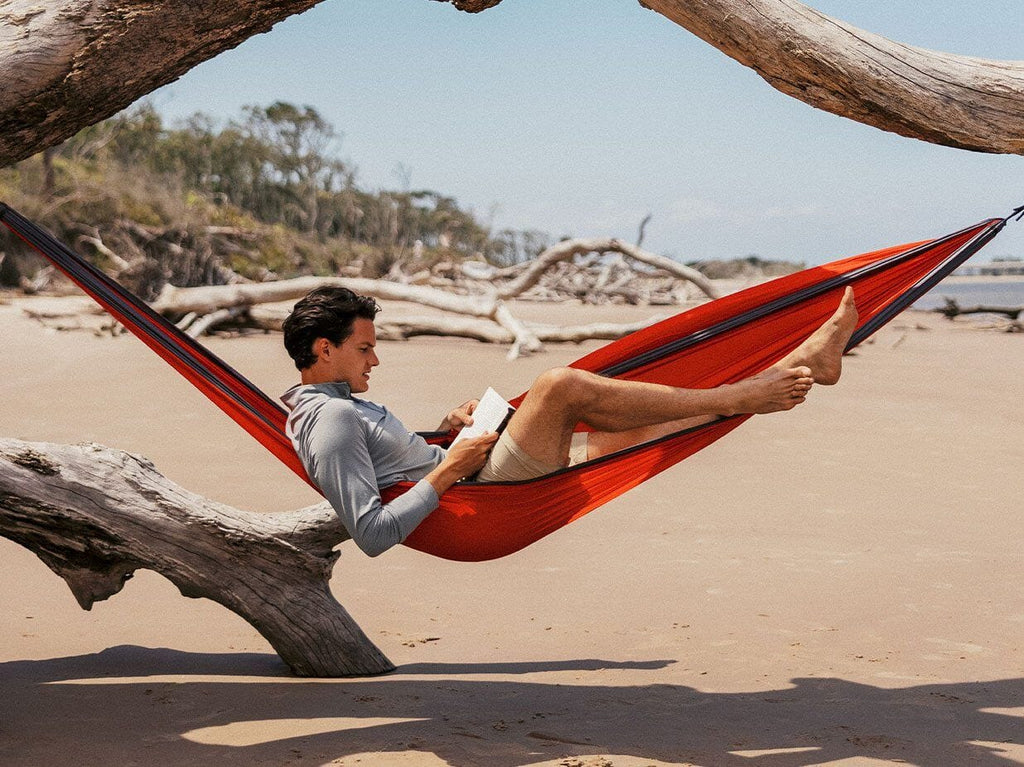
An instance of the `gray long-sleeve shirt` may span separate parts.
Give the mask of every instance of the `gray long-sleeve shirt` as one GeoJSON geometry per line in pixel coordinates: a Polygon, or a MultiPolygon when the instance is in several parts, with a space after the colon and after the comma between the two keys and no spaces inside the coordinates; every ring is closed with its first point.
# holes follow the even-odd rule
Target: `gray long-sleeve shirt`
{"type": "Polygon", "coordinates": [[[410,432],[383,406],[353,397],[349,385],[343,382],[300,385],[291,388],[281,397],[290,410],[286,430],[307,472],[339,515],[346,529],[361,550],[371,556],[376,556],[405,539],[439,503],[437,492],[423,478],[444,459],[445,450],[428,444],[420,436],[410,432]],[[380,489],[404,480],[417,482],[410,490],[387,504],[381,504],[380,489]]]}

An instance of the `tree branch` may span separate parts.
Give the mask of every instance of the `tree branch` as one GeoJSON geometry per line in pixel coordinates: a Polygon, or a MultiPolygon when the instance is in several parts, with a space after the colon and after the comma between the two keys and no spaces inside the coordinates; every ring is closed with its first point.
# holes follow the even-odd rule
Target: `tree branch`
{"type": "MultiPolygon", "coordinates": [[[[641,0],[640,4],[670,19],[758,74],[777,90],[815,107],[890,132],[933,143],[982,152],[1024,154],[1024,62],[988,60],[919,48],[859,29],[794,0],[641,0]]],[[[455,7],[475,13],[498,4],[501,0],[450,0],[455,7]]]]}
{"type": "Polygon", "coordinates": [[[757,73],[778,90],[818,108],[887,131],[933,143],[984,152],[1024,154],[1024,62],[986,60],[917,48],[864,31],[791,0],[643,0],[643,4],[683,27],[757,73]]]}
{"type": "Polygon", "coordinates": [[[0,168],[67,139],[85,127],[113,115],[141,97],[174,80],[198,64],[243,42],[254,34],[269,31],[275,23],[315,5],[320,0],[206,0],[202,2],[169,2],[127,3],[116,0],[59,0],[43,3],[32,0],[10,0],[0,6],[0,168]]]}
{"type": "Polygon", "coordinates": [[[616,252],[635,260],[658,268],[678,278],[687,280],[693,283],[710,298],[717,298],[718,294],[711,282],[698,271],[665,257],[650,253],[613,238],[595,238],[591,239],[568,239],[548,248],[533,260],[528,268],[508,284],[499,288],[498,295],[505,300],[521,295],[539,282],[542,276],[556,264],[569,260],[580,254],[616,252]]]}

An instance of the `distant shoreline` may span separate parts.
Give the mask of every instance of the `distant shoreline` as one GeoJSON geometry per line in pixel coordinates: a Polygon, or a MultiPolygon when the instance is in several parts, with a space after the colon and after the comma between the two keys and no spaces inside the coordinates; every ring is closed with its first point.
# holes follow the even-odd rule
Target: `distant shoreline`
{"type": "Polygon", "coordinates": [[[991,283],[1024,283],[1024,275],[953,275],[944,279],[941,284],[968,284],[991,283]]]}

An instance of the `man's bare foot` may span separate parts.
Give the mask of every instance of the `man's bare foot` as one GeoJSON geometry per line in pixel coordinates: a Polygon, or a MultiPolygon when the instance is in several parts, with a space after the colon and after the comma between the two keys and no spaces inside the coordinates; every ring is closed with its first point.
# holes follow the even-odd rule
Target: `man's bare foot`
{"type": "Polygon", "coordinates": [[[722,415],[746,414],[750,413],[761,414],[789,410],[805,401],[807,395],[815,381],[811,376],[811,370],[806,365],[787,369],[774,367],[762,373],[737,383],[725,387],[731,405],[722,415]]]}
{"type": "Polygon", "coordinates": [[[779,368],[790,368],[796,366],[806,366],[811,369],[815,383],[826,385],[833,385],[839,381],[842,368],[842,359],[846,346],[857,326],[858,316],[853,289],[847,286],[836,313],[790,354],[778,363],[779,368]]]}

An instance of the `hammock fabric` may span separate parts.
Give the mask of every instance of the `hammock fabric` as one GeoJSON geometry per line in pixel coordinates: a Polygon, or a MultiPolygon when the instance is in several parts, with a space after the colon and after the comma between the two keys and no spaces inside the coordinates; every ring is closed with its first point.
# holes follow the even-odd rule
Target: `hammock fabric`
{"type": "MultiPolygon", "coordinates": [[[[854,287],[860,320],[848,348],[857,345],[910,305],[992,239],[1011,217],[985,221],[938,239],[888,248],[805,270],[707,303],[607,345],[571,364],[575,367],[612,377],[702,389],[732,383],[768,368],[798,346],[833,313],[846,286],[854,287]]],[[[482,561],[509,555],[561,528],[721,438],[750,417],[734,415],[529,481],[492,483],[460,482],[443,495],[440,506],[405,540],[406,545],[432,555],[458,561],[482,561]]],[[[309,481],[284,431],[286,411],[241,375],[45,231],[0,202],[0,221],[53,263],[290,468],[309,481]]],[[[400,483],[381,491],[386,502],[407,490],[412,483],[400,483]]],[[[430,441],[441,442],[443,434],[423,433],[430,441]]]]}

